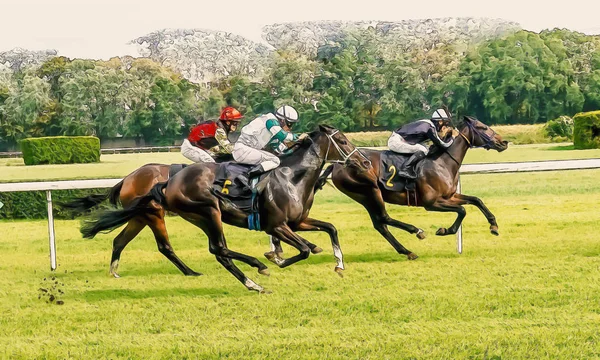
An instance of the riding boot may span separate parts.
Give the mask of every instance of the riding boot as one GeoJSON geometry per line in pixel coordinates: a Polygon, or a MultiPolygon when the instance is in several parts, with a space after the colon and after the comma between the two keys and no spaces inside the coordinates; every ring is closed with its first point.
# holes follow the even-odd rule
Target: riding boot
{"type": "Polygon", "coordinates": [[[417,175],[415,169],[415,164],[427,156],[423,151],[417,151],[410,156],[403,164],[399,170],[398,168],[398,174],[399,176],[411,179],[416,179],[417,175]]]}
{"type": "Polygon", "coordinates": [[[248,172],[248,177],[250,180],[256,177],[265,172],[264,167],[263,169],[262,165],[258,165],[254,167],[248,172]]]}

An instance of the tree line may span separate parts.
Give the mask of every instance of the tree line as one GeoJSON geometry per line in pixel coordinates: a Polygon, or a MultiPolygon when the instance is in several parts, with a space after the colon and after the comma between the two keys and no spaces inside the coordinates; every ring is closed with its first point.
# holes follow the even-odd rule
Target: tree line
{"type": "Polygon", "coordinates": [[[108,61],[98,61],[52,57],[39,66],[0,71],[0,149],[14,146],[21,139],[34,136],[72,135],[95,135],[103,139],[121,136],[142,139],[151,144],[169,144],[186,134],[190,126],[203,119],[215,118],[223,106],[231,105],[239,108],[249,121],[255,115],[270,111],[284,103],[296,106],[301,116],[300,130],[311,130],[319,123],[328,123],[345,131],[392,129],[429,113],[433,108],[445,104],[456,114],[470,114],[489,124],[522,124],[539,123],[579,112],[600,109],[600,41],[598,37],[558,29],[536,33],[521,31],[473,45],[454,43],[401,51],[386,46],[374,29],[348,31],[340,39],[321,46],[314,56],[281,49],[270,55],[269,66],[259,79],[241,73],[221,77],[211,82],[199,84],[188,81],[180,74],[147,58],[114,58],[108,61]]]}

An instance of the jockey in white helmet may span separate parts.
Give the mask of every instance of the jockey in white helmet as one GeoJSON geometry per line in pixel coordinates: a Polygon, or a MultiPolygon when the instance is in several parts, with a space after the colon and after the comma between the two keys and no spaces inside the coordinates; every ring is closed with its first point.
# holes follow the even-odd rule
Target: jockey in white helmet
{"type": "Polygon", "coordinates": [[[284,105],[277,109],[275,114],[270,113],[262,115],[253,120],[242,128],[241,134],[234,146],[233,155],[234,160],[240,163],[256,165],[249,173],[250,178],[254,177],[264,172],[269,171],[279,166],[280,162],[279,158],[275,155],[264,150],[268,146],[275,150],[276,153],[283,153],[287,148],[285,142],[297,140],[298,136],[292,133],[291,129],[295,123],[299,120],[297,111],[292,106],[284,105]]]}

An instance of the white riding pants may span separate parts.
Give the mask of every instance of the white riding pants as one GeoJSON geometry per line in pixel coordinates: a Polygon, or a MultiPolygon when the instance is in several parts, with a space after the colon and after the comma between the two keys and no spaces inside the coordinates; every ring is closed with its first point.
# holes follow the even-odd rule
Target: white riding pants
{"type": "Polygon", "coordinates": [[[262,168],[266,171],[274,169],[280,165],[280,159],[275,155],[265,151],[255,149],[239,142],[235,142],[234,149],[232,154],[235,161],[243,164],[256,165],[262,165],[262,168]]]}
{"type": "Polygon", "coordinates": [[[181,152],[183,156],[192,161],[196,163],[214,163],[215,161],[209,153],[204,150],[199,148],[192,145],[188,139],[185,139],[181,146],[181,152]]]}
{"type": "Polygon", "coordinates": [[[428,152],[428,148],[421,144],[411,144],[405,141],[403,137],[394,132],[388,140],[388,145],[389,149],[395,152],[403,154],[412,154],[421,151],[427,154],[428,152]]]}

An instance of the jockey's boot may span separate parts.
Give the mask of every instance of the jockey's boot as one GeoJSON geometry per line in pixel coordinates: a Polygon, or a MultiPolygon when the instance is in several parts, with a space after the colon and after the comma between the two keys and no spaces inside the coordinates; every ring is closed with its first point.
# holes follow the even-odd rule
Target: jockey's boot
{"type": "Polygon", "coordinates": [[[416,179],[417,175],[415,169],[415,165],[421,160],[426,157],[425,153],[421,151],[417,151],[410,156],[403,164],[398,170],[398,174],[399,176],[411,179],[416,179]]]}
{"type": "Polygon", "coordinates": [[[251,180],[256,177],[265,172],[264,167],[263,169],[262,165],[258,165],[254,167],[248,172],[248,176],[249,180],[251,180]]]}

